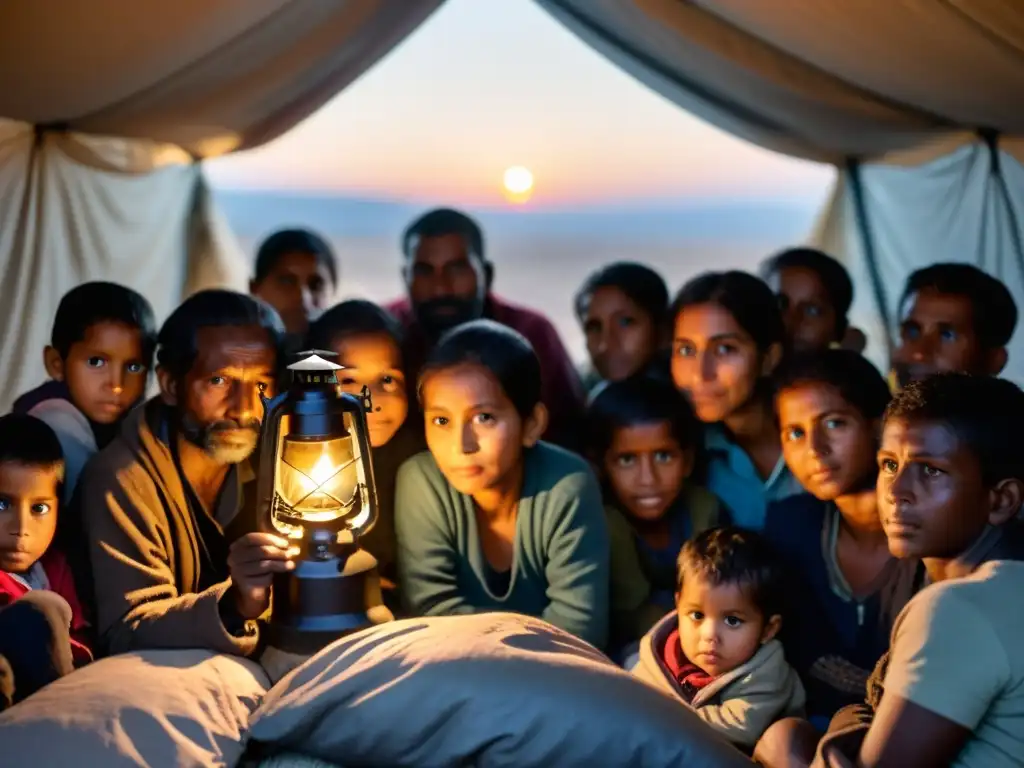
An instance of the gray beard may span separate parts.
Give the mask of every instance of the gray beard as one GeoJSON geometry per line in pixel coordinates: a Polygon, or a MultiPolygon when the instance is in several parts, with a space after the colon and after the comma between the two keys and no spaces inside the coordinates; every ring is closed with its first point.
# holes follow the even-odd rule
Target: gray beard
{"type": "Polygon", "coordinates": [[[233,421],[219,421],[209,425],[199,425],[189,414],[182,414],[179,420],[179,432],[187,441],[203,450],[216,464],[233,465],[238,464],[249,458],[255,450],[259,439],[259,422],[254,420],[243,425],[233,421]],[[228,430],[243,430],[241,439],[223,442],[222,433],[228,430]]]}

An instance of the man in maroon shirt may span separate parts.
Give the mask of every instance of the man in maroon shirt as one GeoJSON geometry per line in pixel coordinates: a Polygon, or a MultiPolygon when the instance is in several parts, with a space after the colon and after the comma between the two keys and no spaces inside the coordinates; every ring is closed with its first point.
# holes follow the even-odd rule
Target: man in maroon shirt
{"type": "Polygon", "coordinates": [[[416,219],[403,233],[402,245],[404,256],[403,276],[409,296],[386,307],[401,321],[405,331],[405,361],[411,382],[415,380],[428,353],[444,332],[462,323],[481,318],[489,318],[516,330],[529,340],[540,359],[543,379],[543,400],[550,413],[549,429],[544,438],[567,447],[577,447],[584,394],[578,375],[553,325],[543,316],[531,310],[505,302],[490,292],[495,268],[484,256],[484,237],[479,227],[469,216],[451,209],[435,209],[416,219]]]}

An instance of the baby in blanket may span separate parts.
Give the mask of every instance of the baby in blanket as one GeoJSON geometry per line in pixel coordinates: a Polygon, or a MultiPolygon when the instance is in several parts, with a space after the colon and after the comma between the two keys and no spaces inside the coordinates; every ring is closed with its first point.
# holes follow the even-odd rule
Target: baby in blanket
{"type": "Polygon", "coordinates": [[[753,748],[765,730],[778,718],[802,714],[806,695],[797,674],[786,661],[781,643],[775,638],[781,626],[782,571],[766,542],[756,534],[736,528],[714,528],[699,535],[684,545],[678,561],[677,610],[657,623],[641,641],[639,659],[632,672],[638,678],[669,693],[693,709],[707,723],[740,748],[753,748]]]}

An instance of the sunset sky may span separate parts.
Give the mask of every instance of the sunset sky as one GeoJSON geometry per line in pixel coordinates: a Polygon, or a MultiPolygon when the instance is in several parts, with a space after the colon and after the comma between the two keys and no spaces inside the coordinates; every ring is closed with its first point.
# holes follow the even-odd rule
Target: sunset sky
{"type": "Polygon", "coordinates": [[[741,142],[696,119],[645,88],[592,51],[530,0],[449,0],[432,18],[357,82],[292,132],[262,148],[209,163],[209,173],[218,186],[286,190],[330,191],[363,196],[481,206],[502,205],[502,177],[506,167],[520,165],[531,170],[537,182],[531,206],[638,200],[657,201],[716,198],[820,200],[833,174],[830,168],[786,158],[741,142]]]}

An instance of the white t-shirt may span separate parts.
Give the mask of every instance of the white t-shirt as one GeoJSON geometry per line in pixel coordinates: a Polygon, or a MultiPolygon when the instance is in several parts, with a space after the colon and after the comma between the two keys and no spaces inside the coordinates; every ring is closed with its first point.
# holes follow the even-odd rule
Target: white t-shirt
{"type": "Polygon", "coordinates": [[[957,768],[998,768],[1024,765],[1024,604],[1024,561],[990,561],[969,576],[932,585],[917,594],[904,609],[895,623],[892,636],[891,655],[884,682],[885,693],[893,693],[974,732],[953,765],[957,768]]]}

